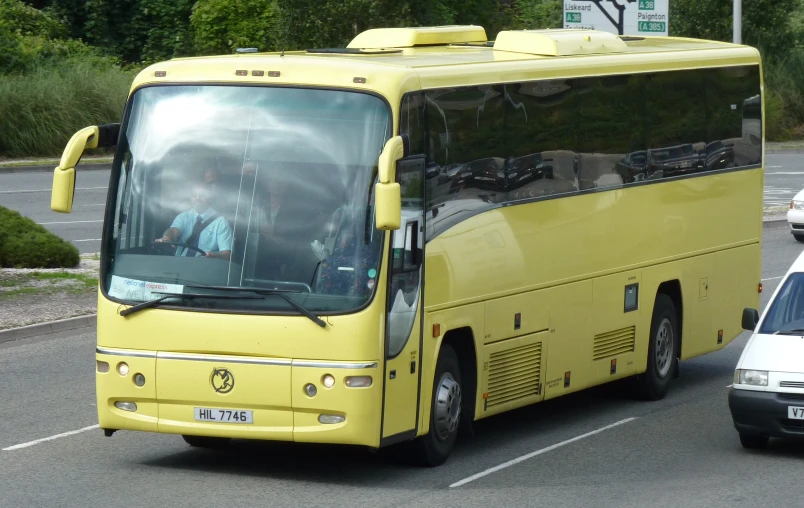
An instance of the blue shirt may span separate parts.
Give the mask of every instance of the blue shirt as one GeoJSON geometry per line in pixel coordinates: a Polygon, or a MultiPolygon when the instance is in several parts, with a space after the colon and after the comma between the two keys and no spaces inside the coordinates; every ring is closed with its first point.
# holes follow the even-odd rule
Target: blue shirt
{"type": "MultiPolygon", "coordinates": [[[[202,231],[199,237],[197,247],[205,252],[218,252],[231,250],[232,246],[233,236],[232,230],[225,218],[223,216],[219,216],[202,231]]],[[[202,218],[202,222],[217,213],[214,209],[210,208],[202,214],[198,214],[194,209],[189,210],[178,215],[174,220],[171,227],[176,228],[180,231],[180,242],[185,244],[191,235],[196,219],[200,215],[202,218]]],[[[188,249],[182,248],[177,248],[176,256],[183,256],[188,249]]],[[[191,251],[191,255],[200,256],[197,251],[191,251]]]]}

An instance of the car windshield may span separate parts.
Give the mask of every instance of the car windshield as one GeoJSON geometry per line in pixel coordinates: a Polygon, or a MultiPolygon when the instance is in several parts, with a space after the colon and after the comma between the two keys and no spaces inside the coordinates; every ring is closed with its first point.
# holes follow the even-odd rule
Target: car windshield
{"type": "MultiPolygon", "coordinates": [[[[210,286],[245,287],[280,290],[311,311],[330,313],[350,312],[365,305],[371,298],[379,272],[383,233],[373,226],[373,192],[379,155],[391,131],[389,108],[383,100],[368,94],[344,91],[240,86],[165,86],[140,89],[131,99],[112,179],[117,190],[109,207],[115,213],[106,223],[104,258],[104,288],[110,297],[129,303],[159,298],[161,292],[176,293],[205,291],[221,294],[210,286]]],[[[246,312],[293,311],[285,298],[194,298],[177,300],[174,305],[246,312]]]]}
{"type": "Polygon", "coordinates": [[[804,329],[804,273],[798,272],[790,275],[771,304],[758,332],[764,334],[783,333],[787,331],[804,329]]]}

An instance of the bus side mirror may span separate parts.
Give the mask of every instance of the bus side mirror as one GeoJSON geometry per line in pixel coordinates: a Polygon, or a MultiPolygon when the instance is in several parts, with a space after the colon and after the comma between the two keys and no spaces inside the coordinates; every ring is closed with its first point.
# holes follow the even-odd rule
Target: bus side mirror
{"type": "Polygon", "coordinates": [[[120,124],[108,124],[110,125],[86,127],[75,133],[68,143],[64,151],[58,167],[54,169],[51,198],[51,209],[56,212],[65,213],[70,213],[72,208],[75,186],[75,168],[79,162],[83,153],[87,149],[112,146],[116,144],[119,133],[120,124]]]}
{"type": "Polygon", "coordinates": [[[375,186],[375,219],[376,227],[380,230],[398,230],[401,226],[401,192],[400,185],[396,181],[396,162],[406,156],[408,145],[406,139],[401,136],[395,136],[387,141],[380,156],[378,171],[379,182],[375,186]]]}
{"type": "Polygon", "coordinates": [[[742,315],[742,325],[743,329],[750,331],[754,331],[758,323],[759,319],[758,310],[751,308],[745,308],[742,315]]]}

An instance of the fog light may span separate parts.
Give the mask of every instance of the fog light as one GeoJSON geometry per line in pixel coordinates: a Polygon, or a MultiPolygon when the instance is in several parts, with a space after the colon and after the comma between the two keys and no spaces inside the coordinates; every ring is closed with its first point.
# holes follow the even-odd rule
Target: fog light
{"type": "Polygon", "coordinates": [[[137,407],[136,403],[132,402],[119,401],[114,404],[116,408],[126,411],[132,412],[136,412],[137,411],[137,407]]]}
{"type": "Polygon", "coordinates": [[[118,364],[117,369],[119,374],[123,376],[127,375],[129,371],[129,367],[128,366],[125,362],[122,362],[118,364]]]}
{"type": "Polygon", "coordinates": [[[133,380],[135,384],[136,385],[140,387],[144,386],[145,382],[145,378],[142,374],[138,373],[134,375],[133,380]]]}
{"type": "Polygon", "coordinates": [[[310,397],[312,397],[316,396],[317,392],[315,385],[309,383],[304,386],[304,390],[306,394],[310,397]]]}
{"type": "Polygon", "coordinates": [[[318,416],[318,421],[323,424],[336,424],[341,423],[345,421],[345,416],[337,415],[333,415],[323,414],[318,416]]]}
{"type": "Polygon", "coordinates": [[[327,388],[331,388],[335,385],[335,380],[333,376],[329,374],[327,374],[323,376],[322,380],[322,384],[327,388]]]}
{"type": "Polygon", "coordinates": [[[109,363],[104,361],[96,361],[96,367],[98,372],[101,373],[108,373],[110,369],[109,363]]]}
{"type": "Polygon", "coordinates": [[[371,376],[352,376],[345,378],[345,383],[347,387],[356,388],[370,387],[373,381],[371,376]]]}

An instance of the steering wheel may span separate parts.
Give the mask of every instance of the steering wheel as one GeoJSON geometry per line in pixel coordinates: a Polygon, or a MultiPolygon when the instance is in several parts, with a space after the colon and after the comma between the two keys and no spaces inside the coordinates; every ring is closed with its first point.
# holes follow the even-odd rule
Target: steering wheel
{"type": "Polygon", "coordinates": [[[198,248],[190,246],[177,242],[172,242],[166,241],[160,242],[155,240],[150,243],[148,248],[152,252],[159,254],[168,255],[166,252],[164,253],[158,251],[163,249],[159,249],[158,246],[164,245],[176,247],[186,248],[190,250],[199,252],[202,256],[206,256],[206,252],[198,248]]]}

